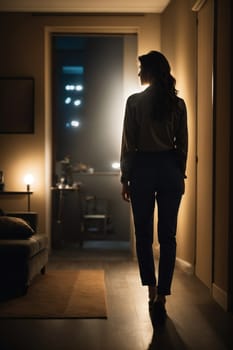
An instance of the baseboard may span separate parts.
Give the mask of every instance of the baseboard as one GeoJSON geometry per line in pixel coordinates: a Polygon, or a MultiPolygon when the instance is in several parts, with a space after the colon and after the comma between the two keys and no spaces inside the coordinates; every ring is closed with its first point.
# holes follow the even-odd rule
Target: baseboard
{"type": "Polygon", "coordinates": [[[182,259],[178,258],[176,258],[176,266],[186,273],[193,274],[194,274],[194,266],[190,263],[189,263],[186,261],[182,259]]]}
{"type": "MultiPolygon", "coordinates": [[[[190,263],[182,259],[176,257],[176,267],[182,270],[183,272],[191,274],[194,274],[194,266],[190,263]]],[[[154,248],[155,258],[159,259],[159,246],[154,246],[154,248]]]]}
{"type": "Polygon", "coordinates": [[[212,285],[212,295],[214,300],[226,311],[228,311],[228,304],[229,306],[228,300],[228,296],[227,292],[223,290],[214,283],[212,285]]]}
{"type": "Polygon", "coordinates": [[[204,5],[206,2],[206,0],[195,0],[193,6],[192,5],[192,10],[196,12],[200,11],[200,10],[204,5]]]}

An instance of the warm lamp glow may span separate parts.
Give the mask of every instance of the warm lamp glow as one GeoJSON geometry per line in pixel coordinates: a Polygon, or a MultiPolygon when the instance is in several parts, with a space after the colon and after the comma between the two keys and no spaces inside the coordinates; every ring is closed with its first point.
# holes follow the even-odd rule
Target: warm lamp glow
{"type": "Polygon", "coordinates": [[[27,185],[31,185],[34,181],[34,179],[32,175],[33,174],[29,174],[25,175],[24,179],[24,183],[27,185]]]}
{"type": "Polygon", "coordinates": [[[24,182],[26,185],[27,190],[28,194],[28,211],[30,211],[30,192],[31,194],[30,189],[30,185],[34,182],[34,178],[33,178],[32,174],[26,174],[24,177],[24,182]]]}

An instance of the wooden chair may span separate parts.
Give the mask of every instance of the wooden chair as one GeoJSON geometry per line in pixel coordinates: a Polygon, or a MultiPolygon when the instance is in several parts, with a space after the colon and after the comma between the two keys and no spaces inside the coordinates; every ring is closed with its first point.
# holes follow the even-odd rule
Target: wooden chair
{"type": "Polygon", "coordinates": [[[101,198],[96,198],[96,196],[87,196],[85,199],[84,207],[83,220],[82,241],[93,239],[93,240],[97,239],[106,239],[107,235],[110,231],[110,225],[109,204],[107,199],[101,198]]]}

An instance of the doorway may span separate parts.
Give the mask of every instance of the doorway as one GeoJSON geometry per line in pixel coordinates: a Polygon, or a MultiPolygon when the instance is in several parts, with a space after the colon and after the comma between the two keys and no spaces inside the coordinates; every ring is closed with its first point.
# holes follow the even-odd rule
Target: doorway
{"type": "Polygon", "coordinates": [[[93,235],[93,239],[111,242],[122,247],[122,243],[130,247],[130,220],[129,209],[122,205],[119,183],[119,169],[117,165],[120,155],[121,132],[123,121],[125,97],[125,80],[133,82],[131,89],[137,86],[137,69],[135,57],[137,56],[137,34],[99,34],[53,33],[51,37],[52,65],[52,154],[52,188],[65,187],[61,201],[61,196],[55,191],[52,196],[52,245],[78,244],[82,235],[82,220],[85,204],[85,199],[91,196],[108,201],[109,216],[111,219],[107,235],[93,235]],[[135,68],[126,73],[125,67],[135,65],[135,68]],[[77,187],[81,191],[74,191],[77,187]],[[64,191],[71,188],[73,191],[64,191]],[[131,53],[126,55],[126,51],[131,53]]]}

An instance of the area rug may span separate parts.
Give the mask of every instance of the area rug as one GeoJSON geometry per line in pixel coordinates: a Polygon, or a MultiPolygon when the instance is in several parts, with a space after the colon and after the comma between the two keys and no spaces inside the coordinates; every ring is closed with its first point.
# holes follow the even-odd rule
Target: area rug
{"type": "Polygon", "coordinates": [[[107,318],[104,272],[103,270],[48,270],[45,275],[40,275],[35,278],[30,286],[26,295],[6,301],[0,303],[0,318],[107,318]]]}

